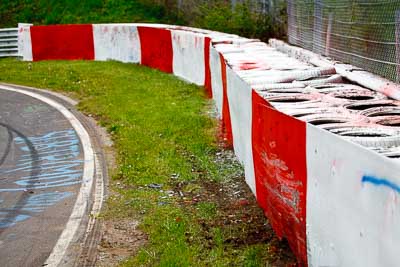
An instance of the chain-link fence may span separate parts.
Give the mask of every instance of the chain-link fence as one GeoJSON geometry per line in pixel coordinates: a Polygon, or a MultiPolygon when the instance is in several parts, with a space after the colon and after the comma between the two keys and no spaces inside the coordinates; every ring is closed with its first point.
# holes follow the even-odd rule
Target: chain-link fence
{"type": "Polygon", "coordinates": [[[400,78],[400,0],[395,0],[287,0],[288,22],[288,39],[290,43],[356,66],[385,77],[393,81],[399,82],[400,78]]]}

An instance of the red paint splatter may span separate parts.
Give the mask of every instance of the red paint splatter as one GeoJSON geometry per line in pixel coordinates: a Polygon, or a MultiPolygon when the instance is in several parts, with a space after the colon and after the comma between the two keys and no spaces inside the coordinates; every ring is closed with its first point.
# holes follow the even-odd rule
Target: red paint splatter
{"type": "Polygon", "coordinates": [[[204,40],[204,55],[205,73],[205,77],[204,86],[206,90],[207,94],[209,98],[212,98],[212,91],[211,78],[210,59],[210,48],[211,38],[209,37],[205,37],[204,40]]]}
{"type": "Polygon", "coordinates": [[[61,59],[70,60],[81,59],[94,60],[94,51],[93,32],[92,25],[61,25],[39,26],[31,26],[32,49],[33,61],[43,60],[63,60],[61,59]]]}
{"type": "Polygon", "coordinates": [[[227,93],[227,80],[226,63],[222,54],[220,54],[221,69],[223,90],[223,95],[222,116],[222,130],[221,128],[223,140],[225,141],[226,147],[230,147],[229,148],[233,147],[233,140],[231,122],[229,104],[227,93]]]}
{"type": "Polygon", "coordinates": [[[240,63],[239,61],[237,67],[234,68],[234,70],[256,70],[254,69],[263,70],[269,70],[270,68],[271,67],[262,62],[250,61],[241,61],[240,63]]]}
{"type": "Polygon", "coordinates": [[[160,70],[168,73],[172,73],[173,69],[173,56],[172,39],[170,30],[162,29],[158,28],[144,27],[139,26],[138,29],[140,39],[141,49],[141,64],[154,68],[156,68],[160,70]]]}
{"type": "Polygon", "coordinates": [[[253,91],[252,94],[252,112],[253,116],[252,121],[252,143],[255,172],[257,201],[263,209],[273,228],[279,237],[285,237],[301,265],[307,266],[306,223],[306,197],[307,181],[306,158],[306,123],[286,115],[272,108],[266,100],[253,91]]]}

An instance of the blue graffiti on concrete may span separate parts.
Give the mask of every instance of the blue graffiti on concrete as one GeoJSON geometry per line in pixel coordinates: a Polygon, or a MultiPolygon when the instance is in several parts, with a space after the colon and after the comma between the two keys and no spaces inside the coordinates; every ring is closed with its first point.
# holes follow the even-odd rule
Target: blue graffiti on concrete
{"type": "Polygon", "coordinates": [[[30,148],[22,137],[16,137],[14,141],[21,151],[26,152],[20,158],[14,168],[6,170],[0,171],[0,174],[21,173],[23,176],[16,180],[14,183],[21,187],[13,188],[1,188],[0,192],[20,191],[28,189],[40,189],[73,185],[81,182],[82,174],[82,168],[78,168],[82,165],[83,161],[77,158],[80,153],[80,142],[73,128],[67,130],[51,132],[42,136],[30,137],[28,139],[36,150],[38,156],[33,159],[30,153],[30,148]],[[31,172],[38,172],[33,178],[31,172]]]}
{"type": "Polygon", "coordinates": [[[384,178],[380,178],[368,175],[364,175],[362,178],[362,183],[369,183],[378,186],[382,186],[390,188],[398,193],[400,193],[400,186],[384,178]]]}
{"type": "Polygon", "coordinates": [[[37,213],[45,211],[48,207],[52,206],[61,201],[73,195],[73,192],[46,192],[36,195],[32,195],[27,198],[23,203],[15,205],[11,208],[2,208],[2,211],[0,211],[0,228],[6,228],[14,225],[19,222],[23,221],[31,217],[31,213],[37,213]],[[8,217],[9,213],[14,211],[21,213],[16,216],[8,217]]]}

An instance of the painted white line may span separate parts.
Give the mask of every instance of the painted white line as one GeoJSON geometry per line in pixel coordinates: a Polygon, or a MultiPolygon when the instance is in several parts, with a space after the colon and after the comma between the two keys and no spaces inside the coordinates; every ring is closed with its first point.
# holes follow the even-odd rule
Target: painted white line
{"type": "Polygon", "coordinates": [[[92,216],[91,219],[93,218],[95,221],[101,210],[103,202],[104,202],[104,174],[99,160],[97,155],[95,155],[96,176],[96,187],[93,207],[91,212],[92,216]]]}
{"type": "MultiPolygon", "coordinates": [[[[21,90],[25,89],[30,90],[35,90],[39,92],[44,92],[42,93],[50,94],[58,98],[63,100],[69,104],[73,106],[76,106],[78,103],[79,102],[71,98],[60,93],[54,91],[50,91],[50,89],[42,88],[41,89],[33,87],[18,85],[18,88],[21,90]]],[[[13,84],[11,84],[0,82],[0,86],[11,87],[13,87],[13,84]]]]}
{"type": "Polygon", "coordinates": [[[94,227],[97,220],[97,218],[100,213],[102,207],[104,196],[104,182],[103,171],[102,169],[97,155],[96,154],[94,155],[95,161],[96,185],[95,186],[94,199],[90,218],[89,216],[89,221],[87,226],[83,244],[87,244],[86,243],[94,227]]]}
{"type": "Polygon", "coordinates": [[[82,220],[88,208],[91,190],[93,185],[94,169],[94,154],[89,135],[78,119],[65,107],[53,100],[36,93],[3,85],[0,85],[0,89],[21,93],[37,99],[51,106],[56,109],[66,117],[80,138],[82,144],[84,155],[84,164],[82,182],[74,207],[67,223],[50,255],[43,266],[58,266],[63,258],[66,251],[74,236],[77,231],[82,220]]]}

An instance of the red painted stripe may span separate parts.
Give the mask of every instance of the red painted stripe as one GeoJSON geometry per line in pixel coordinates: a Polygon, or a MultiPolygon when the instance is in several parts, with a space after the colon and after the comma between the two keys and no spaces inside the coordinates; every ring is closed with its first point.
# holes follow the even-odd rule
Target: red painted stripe
{"type": "Polygon", "coordinates": [[[279,237],[285,237],[288,241],[291,248],[301,264],[307,266],[306,225],[306,197],[307,181],[306,158],[306,123],[293,118],[282,113],[272,108],[266,100],[253,91],[252,94],[252,144],[255,172],[257,200],[268,218],[273,228],[279,237]]]}
{"type": "Polygon", "coordinates": [[[32,51],[33,59],[34,61],[43,60],[75,60],[79,59],[94,60],[94,51],[93,32],[91,23],[86,25],[60,25],[38,26],[31,26],[32,51]]]}
{"type": "Polygon", "coordinates": [[[230,112],[228,99],[227,92],[227,77],[226,64],[224,58],[222,54],[220,54],[221,70],[222,81],[223,89],[223,94],[222,115],[222,135],[223,139],[225,142],[227,147],[233,147],[233,141],[232,130],[230,112]]]}
{"type": "Polygon", "coordinates": [[[172,39],[170,30],[157,28],[145,27],[138,27],[139,34],[141,47],[141,64],[169,73],[173,73],[173,56],[172,39]]]}
{"type": "Polygon", "coordinates": [[[204,86],[209,97],[210,98],[212,98],[211,77],[210,62],[210,48],[211,38],[209,37],[205,37],[204,42],[204,53],[205,73],[205,77],[204,86]]]}

